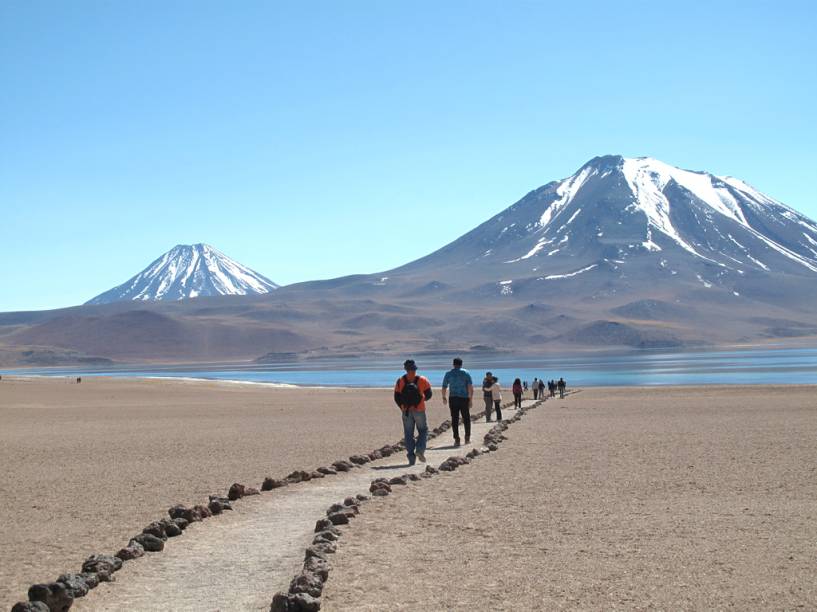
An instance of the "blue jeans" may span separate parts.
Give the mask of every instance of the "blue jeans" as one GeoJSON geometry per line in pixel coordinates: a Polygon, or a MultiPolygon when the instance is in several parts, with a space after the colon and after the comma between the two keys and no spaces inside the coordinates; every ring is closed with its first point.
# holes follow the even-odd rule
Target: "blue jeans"
{"type": "Polygon", "coordinates": [[[425,411],[414,411],[408,410],[402,413],[402,417],[404,432],[404,438],[408,459],[410,464],[415,464],[415,453],[424,453],[426,449],[428,429],[426,415],[425,411]],[[414,430],[416,424],[418,435],[415,443],[414,430]]]}

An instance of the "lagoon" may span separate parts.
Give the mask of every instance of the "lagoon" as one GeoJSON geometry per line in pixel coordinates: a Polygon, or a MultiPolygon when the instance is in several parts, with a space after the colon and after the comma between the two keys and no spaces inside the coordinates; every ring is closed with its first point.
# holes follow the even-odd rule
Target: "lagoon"
{"type": "MultiPolygon", "coordinates": [[[[477,385],[486,370],[490,370],[507,388],[516,376],[529,382],[534,378],[557,379],[562,375],[571,387],[742,384],[817,384],[817,348],[773,348],[757,350],[704,351],[676,353],[644,351],[573,354],[561,356],[464,355],[465,367],[470,370],[477,385]]],[[[156,366],[135,365],[93,368],[32,368],[1,371],[3,375],[151,377],[187,378],[311,386],[390,387],[401,373],[402,359],[333,358],[317,360],[287,361],[268,364],[225,364],[156,366]]],[[[415,357],[421,372],[437,387],[450,364],[450,358],[437,355],[415,357]]]]}

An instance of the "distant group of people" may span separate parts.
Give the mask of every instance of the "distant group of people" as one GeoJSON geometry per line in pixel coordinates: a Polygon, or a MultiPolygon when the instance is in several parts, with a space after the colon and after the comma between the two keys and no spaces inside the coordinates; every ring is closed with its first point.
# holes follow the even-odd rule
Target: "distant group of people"
{"type": "MultiPolygon", "coordinates": [[[[409,464],[414,465],[417,460],[424,464],[428,435],[426,403],[433,395],[432,386],[427,377],[418,375],[416,361],[408,358],[403,364],[405,372],[394,384],[394,401],[401,410],[405,445],[409,464]]],[[[453,367],[445,373],[442,383],[441,393],[442,403],[449,406],[455,447],[460,447],[461,443],[459,424],[462,420],[465,445],[470,444],[471,428],[471,418],[470,411],[473,405],[474,384],[470,372],[463,368],[462,358],[453,358],[453,367]]],[[[502,420],[501,404],[502,400],[502,391],[498,378],[488,371],[483,378],[482,387],[486,422],[491,422],[495,413],[497,423],[502,420]]],[[[515,408],[521,408],[523,393],[528,390],[528,382],[516,377],[511,386],[515,408]]],[[[564,398],[566,386],[565,379],[561,378],[557,381],[548,381],[547,386],[551,397],[555,397],[556,389],[564,398]]],[[[537,377],[531,384],[534,399],[544,399],[546,383],[537,377]]]]}
{"type": "Polygon", "coordinates": [[[564,379],[560,377],[558,381],[550,380],[545,383],[544,379],[534,378],[532,383],[533,399],[545,398],[545,391],[547,390],[549,397],[555,397],[556,392],[559,392],[560,399],[564,398],[566,390],[566,383],[564,379]]]}

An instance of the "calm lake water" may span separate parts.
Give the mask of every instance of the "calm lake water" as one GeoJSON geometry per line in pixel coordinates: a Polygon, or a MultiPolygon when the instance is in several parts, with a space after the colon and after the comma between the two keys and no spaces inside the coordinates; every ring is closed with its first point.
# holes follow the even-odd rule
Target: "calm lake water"
{"type": "MultiPolygon", "coordinates": [[[[570,386],[594,386],[738,384],[817,384],[817,349],[765,349],[757,350],[668,353],[646,351],[553,357],[513,357],[506,355],[465,356],[465,367],[470,370],[477,384],[486,370],[490,370],[507,387],[516,377],[530,381],[534,378],[555,379],[563,376],[570,386]]],[[[4,371],[0,373],[11,375],[92,376],[98,375],[119,376],[181,377],[266,383],[284,383],[308,386],[337,386],[378,387],[391,386],[402,371],[402,359],[383,361],[347,359],[324,360],[241,366],[201,366],[86,368],[45,368],[4,371]]],[[[450,358],[417,356],[417,362],[421,372],[437,386],[450,365],[450,358]]]]}

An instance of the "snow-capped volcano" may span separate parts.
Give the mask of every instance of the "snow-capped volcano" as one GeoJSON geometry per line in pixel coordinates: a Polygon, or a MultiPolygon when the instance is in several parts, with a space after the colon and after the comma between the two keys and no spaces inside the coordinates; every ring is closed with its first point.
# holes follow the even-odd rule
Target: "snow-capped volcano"
{"type": "Polygon", "coordinates": [[[605,156],[592,159],[568,178],[546,184],[459,239],[432,254],[399,269],[408,272],[441,267],[476,267],[486,279],[503,284],[497,289],[507,296],[519,286],[519,281],[582,281],[593,276],[611,292],[644,281],[651,283],[671,279],[676,289],[680,281],[690,281],[700,288],[719,286],[739,294],[736,284],[753,275],[806,275],[812,282],[817,280],[817,223],[736,178],[680,169],[655,159],[605,156]]]}
{"type": "Polygon", "coordinates": [[[192,245],[177,245],[150,264],[147,268],[124,283],[93,298],[87,304],[101,304],[120,301],[178,300],[200,296],[265,294],[279,287],[272,281],[235,261],[209,245],[200,243],[192,245]]]}

